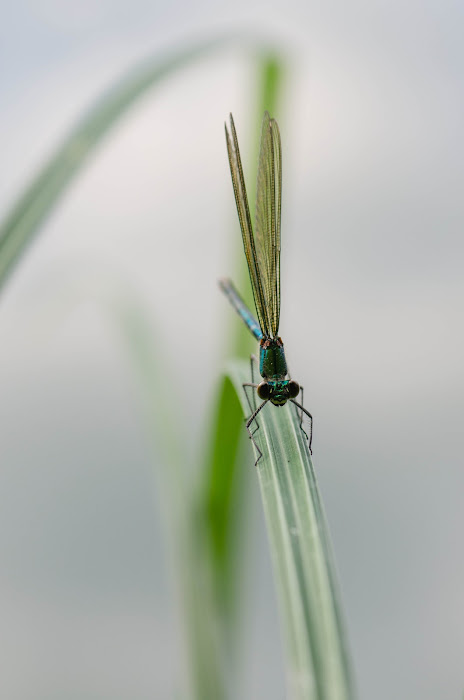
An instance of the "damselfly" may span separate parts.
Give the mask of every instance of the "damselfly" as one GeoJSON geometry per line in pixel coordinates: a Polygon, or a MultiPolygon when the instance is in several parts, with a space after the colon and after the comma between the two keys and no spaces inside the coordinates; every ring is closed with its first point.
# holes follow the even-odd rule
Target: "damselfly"
{"type": "Polygon", "coordinates": [[[262,454],[253,437],[250,427],[266,404],[270,402],[276,406],[284,406],[289,400],[300,410],[300,426],[305,413],[310,420],[309,447],[311,451],[313,420],[311,414],[295,399],[303,388],[289,376],[283,343],[278,334],[280,315],[280,260],[282,169],[280,133],[277,122],[265,112],[262,125],[257,181],[255,227],[253,232],[236,131],[233,119],[230,114],[230,131],[225,127],[228,156],[237,209],[258,321],[257,321],[229,279],[220,280],[220,286],[232,305],[260,344],[259,370],[263,381],[257,384],[252,380],[243,387],[254,387],[262,402],[257,408],[250,405],[252,413],[246,423],[247,431],[258,452],[258,461],[262,454]]]}

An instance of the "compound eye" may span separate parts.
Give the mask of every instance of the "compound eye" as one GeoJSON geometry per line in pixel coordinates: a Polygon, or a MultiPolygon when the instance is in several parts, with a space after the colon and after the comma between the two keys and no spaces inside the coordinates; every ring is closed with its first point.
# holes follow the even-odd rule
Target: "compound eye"
{"type": "Polygon", "coordinates": [[[258,383],[257,391],[259,398],[264,400],[269,399],[271,391],[269,384],[264,381],[259,384],[258,383]]]}
{"type": "Polygon", "coordinates": [[[287,386],[287,387],[290,398],[295,398],[299,393],[300,389],[299,385],[296,381],[290,380],[287,386]]]}

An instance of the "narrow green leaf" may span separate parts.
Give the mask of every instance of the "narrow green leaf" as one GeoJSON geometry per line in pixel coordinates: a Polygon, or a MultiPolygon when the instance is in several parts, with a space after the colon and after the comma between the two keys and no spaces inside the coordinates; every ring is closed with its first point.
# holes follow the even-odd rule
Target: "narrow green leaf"
{"type": "MultiPolygon", "coordinates": [[[[210,431],[204,480],[200,500],[209,532],[207,538],[211,544],[211,554],[215,587],[219,609],[226,614],[225,624],[232,626],[233,621],[234,600],[242,568],[240,555],[235,546],[240,521],[244,519],[247,503],[245,490],[247,481],[236,458],[243,430],[243,417],[231,383],[226,377],[220,387],[210,431]]],[[[257,76],[255,92],[258,96],[255,107],[258,118],[253,114],[253,124],[258,124],[260,128],[255,130],[254,148],[257,162],[258,156],[261,119],[266,108],[274,111],[279,100],[282,84],[282,61],[277,52],[261,51],[254,53],[254,68],[257,76]]],[[[251,347],[249,333],[242,322],[225,306],[225,312],[233,325],[233,337],[228,344],[228,348],[234,348],[238,355],[249,356],[251,347]]],[[[237,263],[238,270],[242,270],[244,274],[237,273],[236,278],[244,277],[244,286],[239,288],[251,292],[248,274],[245,267],[238,218],[234,220],[237,244],[241,248],[237,263]]],[[[254,178],[246,178],[251,207],[254,211],[255,185],[254,178]]],[[[230,636],[231,629],[225,631],[225,636],[230,636]]],[[[232,185],[229,196],[233,199],[232,185]]],[[[226,159],[226,149],[224,143],[224,159],[226,159]]]]}
{"type": "MultiPolygon", "coordinates": [[[[168,549],[175,575],[176,587],[186,645],[186,653],[189,670],[187,697],[193,700],[221,700],[226,697],[225,684],[226,675],[222,625],[215,593],[214,567],[211,562],[211,548],[205,544],[204,525],[198,517],[198,505],[193,495],[189,478],[191,472],[187,451],[179,440],[179,427],[182,423],[181,409],[173,400],[172,387],[167,385],[167,377],[172,376],[155,340],[149,313],[140,301],[126,296],[125,300],[113,304],[111,310],[140,389],[140,398],[145,409],[149,433],[157,452],[158,482],[163,508],[168,549]]],[[[227,426],[234,413],[241,413],[229,381],[227,400],[221,413],[227,426]]],[[[215,530],[218,534],[216,548],[218,560],[222,559],[224,524],[220,522],[215,530]]],[[[218,491],[223,491],[218,470],[216,484],[218,491]]],[[[212,509],[212,517],[221,521],[221,514],[212,509]]],[[[213,492],[211,500],[214,505],[215,498],[213,492]]],[[[223,425],[220,433],[226,432],[223,425]]]]}
{"type": "Polygon", "coordinates": [[[203,42],[193,47],[172,52],[168,55],[155,57],[143,62],[116,83],[98,102],[78,124],[41,170],[11,209],[0,227],[0,289],[5,282],[12,268],[69,183],[104,136],[132,104],[152,86],[211,50],[225,44],[226,38],[213,41],[203,42]]]}
{"type": "MultiPolygon", "coordinates": [[[[274,51],[270,51],[260,55],[258,68],[260,77],[259,82],[260,97],[258,104],[258,117],[257,122],[260,126],[264,112],[268,111],[271,116],[277,115],[277,113],[281,99],[284,71],[284,63],[281,55],[274,51]]],[[[258,159],[259,147],[259,141],[256,144],[256,160],[258,159]]]]}
{"type": "MultiPolygon", "coordinates": [[[[288,403],[283,407],[266,406],[259,415],[259,429],[254,436],[263,454],[257,465],[257,471],[264,509],[276,581],[286,648],[289,696],[293,700],[352,700],[355,696],[338,595],[329,535],[306,438],[300,428],[296,407],[288,403]]],[[[246,362],[231,363],[229,374],[247,416],[249,409],[242,384],[250,380],[246,362]]]]}
{"type": "Polygon", "coordinates": [[[234,387],[226,376],[220,387],[217,404],[214,411],[212,437],[212,443],[207,461],[209,467],[205,484],[206,502],[203,507],[206,513],[206,524],[211,547],[212,566],[214,571],[217,605],[230,622],[234,601],[237,573],[234,569],[236,557],[237,516],[241,515],[241,508],[237,508],[237,488],[240,484],[240,476],[237,472],[239,466],[237,458],[243,425],[243,414],[234,387]]]}

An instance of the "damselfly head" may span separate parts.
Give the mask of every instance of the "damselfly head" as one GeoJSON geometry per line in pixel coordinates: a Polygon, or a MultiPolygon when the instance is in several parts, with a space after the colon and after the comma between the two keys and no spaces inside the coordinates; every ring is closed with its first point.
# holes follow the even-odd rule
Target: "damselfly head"
{"type": "Polygon", "coordinates": [[[283,406],[289,399],[293,399],[299,394],[300,388],[298,383],[293,380],[284,380],[282,381],[263,381],[258,384],[257,391],[259,398],[263,400],[270,400],[275,406],[283,406]]]}

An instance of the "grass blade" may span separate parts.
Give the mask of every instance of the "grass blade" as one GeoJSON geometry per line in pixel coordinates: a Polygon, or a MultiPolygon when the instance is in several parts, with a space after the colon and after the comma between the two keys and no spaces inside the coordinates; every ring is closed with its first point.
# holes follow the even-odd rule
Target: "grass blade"
{"type": "MultiPolygon", "coordinates": [[[[154,337],[149,312],[140,301],[126,297],[124,302],[114,303],[111,308],[116,327],[122,339],[139,386],[139,392],[145,411],[149,433],[158,454],[158,485],[162,496],[158,501],[164,501],[163,513],[170,557],[176,580],[177,598],[185,641],[188,670],[188,687],[183,689],[183,696],[195,700],[223,700],[226,696],[226,671],[223,646],[222,622],[218,614],[209,548],[205,546],[204,525],[198,518],[197,503],[193,498],[189,475],[190,460],[179,439],[179,426],[182,422],[178,407],[172,399],[172,392],[167,379],[171,374],[166,371],[167,363],[160,355],[159,346],[154,337]]],[[[223,527],[218,527],[217,556],[221,559],[223,527]]],[[[231,417],[230,401],[222,414],[226,419],[231,417]]],[[[239,414],[239,406],[231,409],[239,414]]]]}
{"type": "Polygon", "coordinates": [[[203,42],[193,47],[172,52],[165,56],[157,56],[139,65],[114,85],[78,124],[46,164],[10,210],[0,228],[0,289],[3,285],[12,268],[40,225],[45,219],[71,180],[103,137],[131,105],[145,92],[155,84],[209,51],[225,43],[226,38],[214,41],[203,42]]]}
{"type": "MultiPolygon", "coordinates": [[[[205,536],[209,547],[216,600],[223,622],[224,637],[234,642],[233,636],[237,627],[236,602],[241,572],[244,568],[243,541],[239,542],[240,525],[245,520],[249,503],[247,497],[249,475],[238,457],[239,446],[243,436],[243,415],[233,387],[226,377],[220,386],[213,414],[204,464],[204,477],[199,496],[199,511],[206,526],[205,536]]],[[[255,91],[257,119],[253,118],[253,124],[260,124],[264,111],[269,110],[274,113],[280,100],[283,78],[283,61],[277,51],[257,50],[255,57],[255,68],[257,76],[255,91]]],[[[233,327],[233,335],[227,344],[241,356],[248,357],[251,349],[250,335],[243,323],[226,309],[233,327]]],[[[242,251],[238,261],[241,271],[235,276],[244,278],[243,288],[252,293],[242,251]]],[[[248,183],[250,187],[250,203],[254,208],[255,186],[253,177],[248,183]]],[[[233,217],[237,243],[242,248],[237,219],[233,217]]],[[[260,130],[256,133],[254,147],[257,161],[259,150],[260,130]]]]}
{"type": "Polygon", "coordinates": [[[200,509],[204,514],[206,529],[206,536],[209,546],[214,582],[216,603],[224,620],[230,625],[234,616],[237,581],[237,546],[238,526],[237,519],[243,516],[243,503],[238,506],[238,491],[241,491],[242,474],[238,473],[239,469],[238,451],[243,427],[243,414],[233,386],[227,376],[221,384],[212,424],[210,453],[206,462],[208,467],[200,498],[200,509]]]}
{"type": "MultiPolygon", "coordinates": [[[[328,531],[307,442],[300,428],[295,406],[288,404],[283,408],[267,407],[260,413],[259,428],[255,438],[263,454],[257,466],[257,471],[265,514],[284,631],[287,662],[289,697],[293,700],[353,700],[355,695],[337,591],[335,574],[328,531]]],[[[245,361],[232,363],[228,375],[233,383],[246,415],[249,411],[242,384],[250,379],[245,361]]]]}

